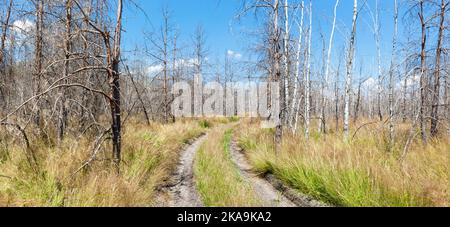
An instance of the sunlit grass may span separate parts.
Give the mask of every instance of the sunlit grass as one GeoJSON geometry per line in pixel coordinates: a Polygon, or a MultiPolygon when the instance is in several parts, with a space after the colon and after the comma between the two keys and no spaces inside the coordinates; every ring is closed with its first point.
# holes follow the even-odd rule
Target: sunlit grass
{"type": "Polygon", "coordinates": [[[251,187],[240,175],[237,168],[232,161],[230,155],[230,145],[232,134],[230,129],[226,130],[225,127],[220,127],[213,130],[209,133],[207,141],[203,144],[197,154],[195,164],[194,172],[198,191],[205,206],[224,207],[255,206],[259,205],[256,199],[251,187]]]}
{"type": "Polygon", "coordinates": [[[344,140],[342,133],[332,133],[325,135],[314,133],[307,142],[303,135],[294,136],[286,134],[280,151],[276,153],[273,143],[273,133],[269,130],[262,130],[254,124],[246,124],[239,129],[240,145],[246,150],[246,154],[257,171],[264,172],[270,172],[300,191],[328,203],[339,206],[450,206],[450,182],[449,175],[450,153],[450,141],[447,136],[424,145],[420,141],[415,141],[410,148],[405,159],[400,162],[409,129],[406,125],[401,125],[397,128],[396,143],[390,148],[383,128],[378,125],[373,125],[359,131],[353,140],[344,140]]]}
{"type": "Polygon", "coordinates": [[[120,175],[115,174],[110,163],[110,147],[107,141],[102,147],[96,159],[86,168],[76,173],[75,172],[91,155],[91,144],[93,140],[84,136],[80,138],[67,138],[60,147],[50,145],[35,138],[31,141],[33,148],[38,156],[39,172],[34,173],[26,160],[24,149],[19,142],[10,143],[6,146],[2,146],[2,158],[0,164],[0,206],[150,206],[155,205],[155,189],[167,179],[176,166],[178,160],[179,152],[185,143],[205,132],[197,121],[184,120],[173,124],[165,125],[153,123],[149,126],[136,121],[130,123],[124,128],[122,153],[123,159],[121,166],[120,175]]]}

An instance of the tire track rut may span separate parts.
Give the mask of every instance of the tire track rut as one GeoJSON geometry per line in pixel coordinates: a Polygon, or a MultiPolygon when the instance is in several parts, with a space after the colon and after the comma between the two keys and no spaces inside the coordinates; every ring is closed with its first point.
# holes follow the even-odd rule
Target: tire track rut
{"type": "Polygon", "coordinates": [[[232,159],[238,168],[240,173],[244,178],[248,182],[251,184],[257,196],[261,201],[263,206],[270,207],[295,207],[298,206],[286,197],[279,191],[273,187],[270,183],[253,172],[251,166],[248,162],[245,156],[238,147],[237,142],[233,139],[230,146],[230,151],[232,159]]]}
{"type": "Polygon", "coordinates": [[[163,205],[170,207],[202,207],[203,205],[196,189],[196,185],[195,185],[193,168],[196,154],[202,144],[206,139],[208,135],[203,135],[197,139],[190,145],[181,152],[180,158],[177,167],[176,171],[172,177],[172,182],[175,182],[171,185],[162,190],[167,192],[169,198],[168,199],[167,204],[163,205]]]}

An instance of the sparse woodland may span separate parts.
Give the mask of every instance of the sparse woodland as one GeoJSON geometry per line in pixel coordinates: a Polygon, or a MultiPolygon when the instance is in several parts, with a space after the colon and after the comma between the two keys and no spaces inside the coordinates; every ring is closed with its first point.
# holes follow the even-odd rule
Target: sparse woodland
{"type": "Polygon", "coordinates": [[[180,33],[169,7],[163,7],[160,14],[163,23],[141,33],[147,42],[133,49],[124,49],[122,41],[127,34],[123,16],[128,9],[145,14],[138,0],[0,0],[0,206],[158,206],[161,196],[156,192],[164,185],[176,167],[179,153],[188,142],[208,132],[210,136],[197,154],[193,173],[202,178],[197,183],[198,194],[207,206],[249,206],[259,204],[249,188],[235,175],[227,175],[225,169],[235,174],[228,147],[233,140],[242,148],[256,172],[272,174],[295,189],[326,203],[338,206],[450,206],[450,2],[446,0],[392,0],[389,15],[384,13],[379,0],[353,0],[353,11],[338,10],[343,0],[332,0],[333,15],[328,15],[329,30],[316,37],[313,32],[323,29],[312,21],[316,16],[314,9],[315,0],[237,0],[235,14],[230,16],[234,22],[244,23],[247,17],[257,18],[258,27],[247,35],[254,38],[247,48],[253,57],[246,62],[237,61],[227,53],[223,56],[211,56],[207,42],[209,32],[200,25],[194,31],[188,43],[180,41],[180,33]],[[259,128],[260,119],[230,116],[206,119],[175,118],[170,107],[176,96],[172,92],[172,85],[182,80],[192,85],[200,74],[204,82],[213,81],[223,84],[240,81],[279,82],[281,124],[272,130],[259,128]],[[372,36],[374,41],[368,48],[374,48],[376,55],[366,59],[358,54],[358,39],[362,36],[372,36]],[[388,15],[394,30],[384,30],[381,17],[388,15]],[[383,40],[390,40],[390,56],[382,55],[383,40]],[[372,34],[360,34],[360,23],[371,28],[372,34]],[[339,15],[348,15],[346,21],[339,20],[339,15]],[[149,76],[149,67],[158,72],[149,76]],[[367,63],[374,58],[376,66],[367,63]],[[212,58],[223,59],[213,63],[212,58]]]}

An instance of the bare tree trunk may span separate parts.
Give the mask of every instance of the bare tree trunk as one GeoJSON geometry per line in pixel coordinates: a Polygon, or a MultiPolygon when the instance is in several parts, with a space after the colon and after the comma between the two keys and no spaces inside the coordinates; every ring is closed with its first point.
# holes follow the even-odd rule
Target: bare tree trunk
{"type": "Polygon", "coordinates": [[[339,4],[340,0],[336,0],[335,7],[334,5],[333,21],[332,28],[329,41],[327,54],[327,58],[325,68],[325,75],[324,86],[326,87],[322,87],[323,91],[322,92],[322,100],[321,115],[321,119],[322,117],[320,128],[323,133],[326,133],[326,112],[325,114],[326,108],[326,100],[325,95],[324,93],[328,90],[329,76],[329,72],[331,61],[331,55],[334,36],[336,24],[337,9],[339,4]]]}
{"type": "Polygon", "coordinates": [[[445,89],[444,88],[445,96],[445,105],[446,103],[445,113],[446,119],[450,119],[450,98],[449,89],[450,85],[448,79],[449,75],[447,73],[447,77],[446,75],[444,83],[445,89]]]}
{"type": "Polygon", "coordinates": [[[164,75],[163,82],[164,102],[163,107],[164,105],[164,123],[168,123],[169,112],[168,93],[168,41],[168,12],[166,11],[165,10],[163,14],[164,20],[163,42],[163,77],[164,75]]]}
{"type": "Polygon", "coordinates": [[[3,22],[1,39],[0,40],[0,76],[1,74],[0,81],[0,101],[4,110],[7,108],[8,104],[5,86],[7,78],[6,77],[6,67],[4,58],[5,54],[5,50],[7,33],[10,21],[12,8],[13,4],[13,0],[10,0],[6,13],[5,21],[3,22]]]}
{"type": "Polygon", "coordinates": [[[383,84],[382,83],[382,78],[381,57],[381,45],[380,41],[381,31],[379,13],[380,15],[379,8],[379,1],[377,0],[375,1],[376,5],[375,14],[374,27],[374,31],[376,44],[377,52],[378,77],[377,84],[377,106],[376,104],[377,109],[377,113],[380,121],[382,121],[383,117],[381,108],[382,88],[383,84]]]}
{"type": "Polygon", "coordinates": [[[11,12],[13,4],[13,0],[10,0],[8,8],[7,8],[5,20],[3,23],[2,29],[2,33],[0,41],[0,73],[3,73],[4,71],[4,57],[6,42],[7,33],[10,21],[11,16],[11,12]]]}
{"type": "Polygon", "coordinates": [[[407,89],[408,73],[406,68],[405,71],[405,77],[403,81],[402,96],[402,122],[405,123],[407,119],[407,115],[406,111],[407,105],[406,106],[407,94],[407,89]]]}
{"type": "Polygon", "coordinates": [[[391,150],[394,143],[394,125],[393,121],[394,115],[394,75],[397,71],[397,57],[396,53],[397,49],[397,45],[398,23],[398,5],[397,0],[394,0],[394,25],[393,46],[392,57],[390,73],[389,74],[389,96],[388,100],[389,104],[389,130],[390,148],[391,150]]]}
{"type": "Polygon", "coordinates": [[[121,105],[120,82],[120,73],[119,71],[120,55],[121,31],[122,27],[122,11],[123,9],[122,0],[118,0],[117,17],[116,21],[116,25],[114,37],[114,48],[112,51],[112,55],[108,62],[110,67],[109,72],[109,79],[110,93],[111,99],[110,103],[112,122],[111,129],[112,127],[113,156],[113,160],[116,167],[118,173],[121,160],[121,105]]]}
{"type": "MultiPolygon", "coordinates": [[[[173,38],[173,42],[172,63],[172,85],[174,85],[176,83],[178,71],[177,60],[177,35],[176,32],[173,38]]],[[[176,122],[176,118],[174,114],[171,114],[172,118],[172,122],[176,122]]],[[[172,103],[175,98],[175,96],[173,93],[172,95],[172,103]]]]}
{"type": "Polygon", "coordinates": [[[350,109],[350,99],[352,82],[353,66],[355,47],[354,48],[356,33],[356,26],[358,13],[357,0],[354,0],[353,12],[352,25],[352,29],[349,46],[347,62],[345,90],[344,105],[344,135],[347,140],[349,136],[349,131],[350,109]]]}
{"type": "MultiPolygon", "coordinates": [[[[285,18],[284,26],[285,24],[284,43],[284,52],[283,56],[284,66],[284,91],[286,106],[289,104],[289,82],[291,78],[290,76],[289,45],[290,40],[289,21],[289,9],[288,0],[285,0],[284,10],[285,16],[284,20],[285,18]]],[[[287,115],[285,118],[285,122],[287,123],[288,117],[287,115]]]]}
{"type": "MultiPolygon", "coordinates": [[[[36,7],[35,35],[35,48],[34,52],[35,54],[34,65],[34,95],[39,94],[41,90],[41,78],[43,63],[43,34],[44,0],[37,0],[35,7],[36,7]]],[[[35,113],[34,120],[35,124],[40,128],[41,124],[41,115],[40,111],[39,98],[38,100],[37,109],[35,113]]]]}
{"type": "Polygon", "coordinates": [[[310,1],[309,12],[309,22],[308,49],[307,56],[308,54],[307,61],[307,71],[305,75],[305,127],[305,135],[306,139],[308,139],[310,134],[310,111],[311,107],[310,100],[310,89],[311,63],[311,52],[312,32],[312,1],[310,1]]]}
{"type": "Polygon", "coordinates": [[[356,123],[359,117],[360,104],[361,100],[361,89],[363,82],[360,82],[358,86],[358,88],[355,107],[354,113],[354,117],[353,122],[356,123]]]}
{"type": "Polygon", "coordinates": [[[198,25],[195,32],[194,43],[195,48],[194,53],[196,61],[194,65],[195,72],[193,76],[194,88],[192,92],[193,94],[193,102],[194,117],[198,117],[202,116],[203,112],[203,107],[202,96],[203,94],[202,89],[203,83],[202,79],[203,61],[206,53],[205,46],[205,36],[204,31],[201,25],[198,25]]]}
{"type": "MultiPolygon", "coordinates": [[[[291,112],[290,110],[292,116],[290,116],[291,120],[291,127],[292,129],[296,128],[298,116],[298,106],[300,102],[300,100],[298,96],[299,92],[299,88],[300,74],[300,57],[302,46],[303,27],[304,17],[304,1],[301,1],[301,18],[299,28],[299,34],[297,51],[296,56],[296,72],[294,84],[294,93],[293,100],[291,108],[291,112]]],[[[296,130],[293,130],[293,133],[296,133],[296,130]]]]}
{"type": "Polygon", "coordinates": [[[420,99],[419,122],[422,141],[425,143],[427,142],[427,137],[425,129],[425,110],[426,94],[425,90],[426,86],[425,76],[426,70],[426,38],[427,40],[426,32],[427,32],[426,28],[426,24],[424,16],[424,7],[423,9],[424,2],[425,1],[421,0],[419,4],[420,9],[419,16],[421,23],[421,30],[422,34],[421,41],[421,52],[420,56],[421,60],[421,64],[420,87],[420,99]]]}
{"type": "Polygon", "coordinates": [[[138,98],[143,110],[144,116],[145,116],[147,125],[150,125],[150,120],[148,112],[144,102],[142,98],[141,92],[139,90],[136,84],[132,74],[131,74],[129,69],[127,65],[127,73],[129,74],[130,78],[131,81],[138,98]]]}
{"type": "MultiPolygon", "coordinates": [[[[64,60],[63,77],[67,77],[69,74],[70,61],[71,47],[71,37],[72,15],[72,0],[66,0],[66,19],[65,23],[66,29],[64,39],[64,60]]],[[[68,120],[67,119],[68,115],[67,111],[66,95],[65,88],[61,88],[60,93],[60,104],[58,122],[58,141],[61,143],[64,137],[65,129],[67,125],[68,120]]],[[[63,81],[67,84],[67,79],[63,81]]]]}
{"type": "Polygon", "coordinates": [[[446,8],[446,4],[444,0],[441,0],[440,14],[439,31],[436,50],[435,70],[434,75],[434,85],[432,102],[431,123],[431,128],[430,133],[432,137],[436,137],[438,134],[439,114],[440,92],[440,80],[441,62],[442,42],[444,29],[444,25],[446,8]]]}
{"type": "Polygon", "coordinates": [[[274,0],[273,9],[274,13],[273,14],[273,32],[272,43],[274,63],[274,75],[273,77],[275,82],[279,82],[280,92],[280,111],[279,116],[280,122],[277,124],[275,132],[275,140],[276,144],[280,144],[282,140],[283,134],[283,125],[285,121],[286,101],[285,99],[284,92],[285,86],[282,79],[281,74],[281,59],[282,57],[280,45],[280,33],[278,24],[279,10],[279,0],[274,0]]]}
{"type": "Polygon", "coordinates": [[[335,129],[337,133],[339,130],[339,94],[339,84],[340,72],[341,60],[339,60],[339,63],[338,68],[336,73],[335,90],[335,110],[335,129]]]}

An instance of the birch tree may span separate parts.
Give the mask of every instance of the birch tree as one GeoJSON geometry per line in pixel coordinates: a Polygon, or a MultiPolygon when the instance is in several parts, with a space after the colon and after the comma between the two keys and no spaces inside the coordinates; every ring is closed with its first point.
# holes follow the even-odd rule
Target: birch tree
{"type": "MultiPolygon", "coordinates": [[[[290,37],[289,16],[289,5],[288,0],[285,0],[284,9],[285,16],[284,21],[285,28],[284,37],[284,52],[283,56],[284,66],[284,91],[285,95],[286,105],[287,107],[290,96],[289,93],[290,70],[289,51],[290,37]]],[[[285,120],[289,119],[288,118],[287,116],[285,120]]]]}
{"type": "Polygon", "coordinates": [[[347,140],[349,136],[349,131],[350,109],[350,99],[352,83],[353,65],[355,48],[356,30],[357,21],[358,13],[358,1],[354,0],[353,9],[352,25],[352,29],[350,37],[348,49],[348,53],[346,67],[345,93],[344,96],[344,135],[347,140]]]}
{"type": "Polygon", "coordinates": [[[298,117],[298,111],[300,103],[300,100],[298,96],[299,94],[299,85],[298,87],[300,80],[300,60],[302,47],[303,35],[304,12],[304,1],[302,0],[300,4],[300,8],[301,12],[300,17],[300,23],[298,27],[299,29],[298,45],[297,47],[296,58],[295,77],[293,93],[293,99],[290,114],[291,112],[290,120],[291,118],[291,125],[290,125],[293,130],[293,133],[296,133],[296,130],[298,122],[297,123],[298,117]]]}
{"type": "Polygon", "coordinates": [[[394,32],[392,44],[393,46],[392,51],[392,55],[390,71],[389,76],[389,96],[388,100],[389,104],[389,131],[390,145],[390,149],[391,149],[394,143],[394,125],[393,121],[394,115],[394,77],[397,71],[397,46],[398,24],[398,4],[397,0],[394,0],[394,32]]]}
{"type": "Polygon", "coordinates": [[[331,55],[334,36],[336,24],[337,9],[340,1],[336,0],[333,13],[333,20],[331,32],[328,46],[326,62],[325,67],[325,71],[324,73],[325,77],[324,86],[326,87],[322,87],[322,103],[321,114],[320,129],[324,134],[326,131],[326,113],[325,115],[326,107],[326,97],[324,93],[328,92],[329,74],[331,62],[331,55]]]}
{"type": "Polygon", "coordinates": [[[305,109],[304,113],[305,117],[305,136],[308,140],[310,132],[310,101],[310,89],[311,65],[311,53],[312,31],[312,1],[310,0],[309,9],[309,33],[308,37],[307,64],[307,71],[305,75],[305,109]]]}

